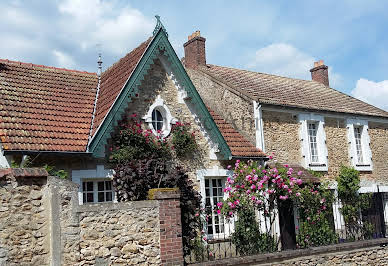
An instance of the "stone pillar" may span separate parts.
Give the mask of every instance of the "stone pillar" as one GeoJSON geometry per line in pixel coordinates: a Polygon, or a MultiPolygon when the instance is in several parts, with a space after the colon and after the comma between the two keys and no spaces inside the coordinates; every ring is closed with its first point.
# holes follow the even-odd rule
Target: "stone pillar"
{"type": "Polygon", "coordinates": [[[158,200],[159,204],[160,236],[160,251],[161,261],[163,266],[183,265],[184,256],[183,258],[182,231],[181,215],[180,202],[180,193],[178,188],[168,189],[170,188],[163,188],[161,189],[154,189],[150,190],[149,195],[150,199],[158,200]]]}

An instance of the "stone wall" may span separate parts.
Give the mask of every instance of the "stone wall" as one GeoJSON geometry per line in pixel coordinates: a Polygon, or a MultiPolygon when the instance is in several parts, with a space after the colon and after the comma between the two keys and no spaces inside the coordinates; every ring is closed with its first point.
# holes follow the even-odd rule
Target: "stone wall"
{"type": "Polygon", "coordinates": [[[0,169],[0,265],[147,265],[180,265],[183,261],[182,238],[180,217],[179,190],[159,191],[154,200],[131,202],[78,205],[78,186],[69,180],[64,180],[54,177],[47,177],[47,171],[31,169],[0,169]]]}
{"type": "Polygon", "coordinates": [[[279,262],[268,264],[270,265],[287,266],[293,265],[304,266],[314,266],[318,265],[322,266],[341,265],[388,265],[388,247],[378,247],[367,248],[350,251],[341,252],[318,255],[304,257],[281,262],[280,264],[279,262]]]}
{"type": "Polygon", "coordinates": [[[49,208],[47,200],[46,179],[47,172],[43,171],[35,171],[33,176],[22,170],[18,171],[13,175],[11,170],[0,170],[0,265],[48,265],[50,261],[50,246],[49,223],[48,219],[49,213],[49,208]]]}
{"type": "Polygon", "coordinates": [[[80,264],[85,265],[95,265],[96,263],[136,265],[136,264],[147,265],[160,265],[159,234],[159,211],[157,201],[144,201],[142,202],[135,202],[111,204],[107,207],[106,204],[82,205],[77,211],[79,216],[80,256],[80,264]]]}

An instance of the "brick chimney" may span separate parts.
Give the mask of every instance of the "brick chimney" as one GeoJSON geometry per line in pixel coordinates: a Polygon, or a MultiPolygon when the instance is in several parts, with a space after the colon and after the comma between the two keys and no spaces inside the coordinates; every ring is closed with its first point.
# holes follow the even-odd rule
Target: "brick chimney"
{"type": "Polygon", "coordinates": [[[186,67],[195,68],[198,66],[206,66],[205,44],[206,39],[200,36],[200,31],[196,31],[188,37],[188,41],[184,44],[185,60],[184,58],[185,65],[186,67]]]}
{"type": "Polygon", "coordinates": [[[319,82],[323,84],[328,87],[329,87],[328,67],[329,66],[324,65],[324,64],[323,60],[319,60],[318,62],[314,62],[314,67],[310,70],[312,79],[314,81],[319,82]]]}

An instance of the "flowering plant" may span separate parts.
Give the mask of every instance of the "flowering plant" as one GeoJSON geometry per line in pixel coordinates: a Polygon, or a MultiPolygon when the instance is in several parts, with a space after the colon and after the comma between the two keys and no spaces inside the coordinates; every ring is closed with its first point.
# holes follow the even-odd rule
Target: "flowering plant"
{"type": "MultiPolygon", "coordinates": [[[[231,217],[236,214],[240,208],[244,208],[248,206],[263,212],[264,216],[270,216],[271,211],[276,207],[278,200],[283,201],[292,198],[300,196],[297,192],[303,182],[300,177],[302,172],[295,173],[293,169],[287,165],[278,165],[274,167],[266,168],[253,161],[249,161],[244,163],[237,160],[234,166],[234,172],[232,176],[228,177],[224,191],[227,195],[226,201],[218,203],[218,214],[223,213],[227,217],[231,217]]],[[[228,166],[229,170],[233,167],[228,166]]]]}
{"type": "Polygon", "coordinates": [[[309,183],[299,189],[300,196],[296,202],[298,212],[297,220],[300,226],[296,226],[297,236],[297,244],[299,248],[304,248],[312,246],[328,245],[338,242],[338,237],[334,230],[334,222],[332,214],[332,206],[334,199],[334,195],[328,188],[326,184],[313,184],[309,183]]]}
{"type": "Polygon", "coordinates": [[[151,129],[144,129],[142,122],[136,119],[137,115],[134,114],[130,117],[128,122],[122,121],[119,125],[118,132],[113,136],[110,151],[111,154],[109,159],[111,163],[115,164],[128,162],[134,159],[144,159],[152,157],[159,158],[169,159],[171,156],[170,148],[168,142],[158,136],[153,135],[151,129]]]}
{"type": "MultiPolygon", "coordinates": [[[[318,185],[303,182],[301,178],[303,171],[296,171],[288,165],[270,164],[266,168],[253,161],[243,162],[237,160],[234,167],[230,166],[228,168],[233,170],[233,175],[227,178],[224,191],[227,197],[225,201],[218,203],[217,213],[224,215],[228,218],[236,216],[240,219],[241,214],[245,212],[249,209],[255,210],[260,219],[259,228],[266,237],[266,242],[271,244],[266,246],[266,250],[270,251],[273,246],[273,241],[268,241],[269,237],[274,230],[275,214],[275,209],[281,208],[286,201],[291,200],[299,208],[299,226],[296,227],[297,239],[297,245],[302,248],[306,247],[332,243],[337,242],[337,236],[334,231],[334,227],[332,223],[332,213],[330,207],[333,201],[333,195],[324,184],[318,185]]],[[[240,241],[243,243],[248,241],[240,241]]]]}
{"type": "Polygon", "coordinates": [[[177,156],[181,158],[189,154],[192,154],[197,148],[198,147],[196,141],[194,132],[190,132],[189,124],[186,124],[178,122],[174,125],[173,124],[171,142],[175,151],[177,156]]]}

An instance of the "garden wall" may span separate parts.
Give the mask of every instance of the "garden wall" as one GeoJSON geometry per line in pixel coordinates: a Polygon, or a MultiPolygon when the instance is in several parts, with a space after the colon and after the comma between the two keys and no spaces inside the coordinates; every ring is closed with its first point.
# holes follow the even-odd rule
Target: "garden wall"
{"type": "Polygon", "coordinates": [[[133,265],[180,265],[183,259],[179,201],[179,191],[169,189],[154,193],[154,200],[133,202],[78,205],[78,187],[70,181],[48,176],[45,170],[25,169],[0,169],[0,265],[110,265],[114,264],[133,265]]]}

